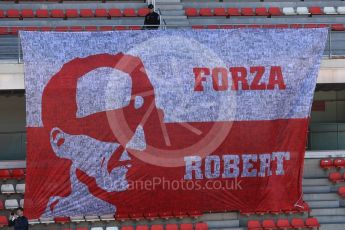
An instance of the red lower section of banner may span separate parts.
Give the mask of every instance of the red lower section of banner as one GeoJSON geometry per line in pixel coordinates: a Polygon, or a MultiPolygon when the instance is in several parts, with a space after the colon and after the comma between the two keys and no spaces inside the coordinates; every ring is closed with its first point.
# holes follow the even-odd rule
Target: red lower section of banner
{"type": "MultiPolygon", "coordinates": [[[[266,121],[252,121],[204,123],[175,123],[165,124],[164,128],[153,125],[157,118],[147,120],[143,130],[151,130],[145,134],[148,152],[140,154],[134,151],[128,150],[131,160],[131,166],[127,174],[127,180],[133,182],[127,190],[120,192],[108,192],[98,186],[94,178],[78,168],[75,173],[79,181],[83,183],[88,187],[90,194],[116,206],[117,214],[178,212],[182,211],[229,211],[238,210],[242,212],[276,210],[289,210],[296,209],[296,204],[302,204],[302,178],[307,125],[309,119],[297,119],[266,121]],[[272,175],[248,177],[243,177],[243,154],[272,154],[272,152],[290,152],[290,160],[283,161],[284,175],[276,175],[277,161],[271,164],[272,175]],[[185,156],[197,156],[203,156],[202,167],[203,179],[184,180],[186,168],[183,164],[185,156]],[[239,177],[233,178],[223,178],[224,167],[222,155],[238,155],[240,160],[238,165],[240,173],[239,177]],[[205,179],[205,159],[207,155],[220,155],[220,174],[215,178],[205,179]],[[171,168],[164,163],[170,162],[171,168]]],[[[60,158],[53,151],[50,142],[50,130],[43,128],[28,128],[27,183],[25,198],[25,214],[31,219],[40,217],[45,210],[50,197],[57,196],[66,197],[71,193],[70,170],[72,164],[71,160],[60,158]]],[[[252,162],[254,169],[260,170],[260,161],[252,162]]],[[[107,135],[114,135],[104,131],[105,140],[107,135]]],[[[69,133],[74,135],[78,133],[69,133]]]]}

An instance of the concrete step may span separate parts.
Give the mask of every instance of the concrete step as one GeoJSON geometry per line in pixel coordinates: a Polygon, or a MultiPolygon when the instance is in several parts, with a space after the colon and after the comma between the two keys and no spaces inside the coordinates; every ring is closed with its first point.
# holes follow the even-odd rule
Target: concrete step
{"type": "Polygon", "coordinates": [[[161,15],[163,16],[168,15],[181,16],[185,16],[185,12],[182,10],[161,10],[161,15]]]}
{"type": "Polygon", "coordinates": [[[345,228],[345,223],[341,224],[322,224],[320,228],[320,230],[344,230],[345,228]]]}
{"type": "MultiPolygon", "coordinates": [[[[312,201],[308,202],[308,204],[310,207],[311,208],[339,208],[339,200],[336,200],[332,201],[312,201]]],[[[345,219],[344,220],[345,222],[345,219]]]]}
{"type": "Polygon", "coordinates": [[[339,198],[339,196],[335,193],[321,193],[319,194],[305,194],[303,195],[303,199],[306,201],[319,201],[334,200],[338,200],[339,198]]]}
{"type": "Polygon", "coordinates": [[[224,228],[229,229],[227,228],[232,228],[236,227],[235,228],[239,227],[239,220],[225,220],[223,221],[206,221],[206,224],[207,222],[209,228],[212,229],[220,229],[224,228]]]}
{"type": "Polygon", "coordinates": [[[236,212],[230,212],[228,213],[216,213],[204,214],[198,219],[201,221],[215,221],[232,220],[237,220],[238,218],[238,213],[236,212]]]}
{"type": "Polygon", "coordinates": [[[156,8],[158,9],[158,7],[161,11],[164,10],[183,10],[183,6],[178,4],[156,4],[156,8]]]}
{"type": "Polygon", "coordinates": [[[327,193],[331,192],[331,187],[329,186],[323,185],[325,186],[303,186],[303,193],[307,194],[314,193],[312,194],[319,193],[327,193]]]}
{"type": "MultiPolygon", "coordinates": [[[[317,218],[320,224],[335,223],[341,224],[345,224],[345,216],[341,215],[339,216],[317,216],[317,218]]],[[[343,230],[345,229],[344,227],[343,230]]]]}
{"type": "Polygon", "coordinates": [[[311,212],[311,216],[323,216],[340,215],[344,215],[345,217],[345,208],[333,208],[327,209],[329,208],[325,208],[321,209],[312,209],[311,212]]]}
{"type": "Polygon", "coordinates": [[[156,0],[156,4],[161,4],[162,3],[166,4],[169,3],[167,4],[174,3],[179,3],[182,1],[178,0],[156,0]]]}
{"type": "Polygon", "coordinates": [[[329,180],[325,178],[320,178],[322,179],[303,179],[302,184],[304,186],[310,186],[325,185],[330,185],[330,181],[329,180]]]}
{"type": "Polygon", "coordinates": [[[241,227],[235,228],[237,227],[233,228],[207,228],[210,230],[244,230],[246,229],[241,227]]]}
{"type": "Polygon", "coordinates": [[[162,19],[163,18],[166,20],[172,20],[170,19],[177,20],[185,20],[188,18],[184,15],[162,15],[162,19]]]}
{"type": "MultiPolygon", "coordinates": [[[[189,24],[187,20],[183,20],[169,19],[165,19],[163,18],[165,21],[167,25],[176,25],[181,27],[182,28],[181,26],[189,26],[189,24]]],[[[167,27],[170,28],[172,27],[167,27]]]]}

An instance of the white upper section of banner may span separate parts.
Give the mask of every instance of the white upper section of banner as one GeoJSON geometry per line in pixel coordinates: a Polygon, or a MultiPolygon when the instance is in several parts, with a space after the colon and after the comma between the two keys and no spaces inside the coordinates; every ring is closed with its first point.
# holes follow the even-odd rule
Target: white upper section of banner
{"type": "MultiPolygon", "coordinates": [[[[309,116],[320,61],[327,37],[327,29],[320,28],[316,29],[242,29],[228,30],[172,30],[125,31],[103,32],[21,32],[20,36],[22,43],[24,56],[27,109],[27,127],[42,127],[41,112],[41,102],[43,89],[54,74],[58,72],[64,64],[75,58],[103,53],[116,54],[121,52],[139,57],[143,63],[150,82],[154,86],[156,105],[164,111],[164,122],[184,122],[262,120],[305,118],[309,116]],[[206,68],[211,72],[199,75],[199,83],[193,71],[197,68],[206,68]],[[255,84],[257,66],[264,70],[262,78],[255,84]],[[269,83],[274,83],[274,89],[255,90],[257,84],[268,88],[269,83]],[[239,78],[243,77],[248,84],[249,90],[242,90],[247,88],[239,78]],[[246,76],[236,68],[229,70],[234,67],[239,67],[246,72],[246,76]],[[202,91],[194,91],[198,84],[202,87],[202,91]],[[284,83],[284,89],[279,87],[279,83],[284,83]],[[233,90],[236,85],[238,81],[238,90],[233,90]],[[222,75],[226,81],[221,83],[222,75]],[[226,71],[221,75],[218,70],[226,71]],[[279,72],[275,67],[281,70],[281,79],[279,72]],[[220,88],[214,90],[214,84],[220,88]],[[223,84],[227,82],[229,87],[223,84]]],[[[124,73],[105,68],[100,68],[86,74],[85,79],[78,80],[77,97],[78,110],[76,117],[82,117],[100,111],[128,106],[128,95],[132,86],[131,79],[124,73]]]]}

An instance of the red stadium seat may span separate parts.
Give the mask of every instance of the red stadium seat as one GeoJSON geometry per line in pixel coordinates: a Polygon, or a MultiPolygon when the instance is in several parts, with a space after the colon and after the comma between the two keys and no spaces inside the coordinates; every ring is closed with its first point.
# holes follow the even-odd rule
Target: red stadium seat
{"type": "Polygon", "coordinates": [[[345,29],[344,25],[342,24],[332,24],[331,27],[332,30],[335,31],[344,31],[345,29]]]}
{"type": "Polygon", "coordinates": [[[40,31],[51,31],[54,29],[51,27],[40,27],[40,31]]]}
{"type": "Polygon", "coordinates": [[[213,16],[213,13],[211,9],[209,8],[201,8],[199,11],[200,16],[213,16]]]}
{"type": "Polygon", "coordinates": [[[180,230],[193,230],[193,224],[191,223],[184,223],[180,225],[180,230]]]}
{"type": "Polygon", "coordinates": [[[298,229],[306,227],[305,223],[304,225],[304,220],[300,218],[293,218],[291,221],[291,226],[298,229]]]}
{"type": "Polygon", "coordinates": [[[76,230],[89,230],[89,228],[85,227],[77,227],[76,230]]]}
{"type": "Polygon", "coordinates": [[[143,29],[139,26],[130,26],[129,29],[132,30],[140,30],[143,29]]]}
{"type": "Polygon", "coordinates": [[[55,223],[61,223],[59,224],[69,223],[70,222],[70,218],[68,217],[55,217],[54,220],[55,223]]]}
{"type": "MultiPolygon", "coordinates": [[[[11,170],[5,169],[0,169],[0,179],[9,179],[11,178],[10,171],[11,170]]],[[[10,30],[14,29],[12,28],[14,27],[10,28],[10,30]]]]}
{"type": "Polygon", "coordinates": [[[335,167],[340,168],[344,168],[345,166],[345,159],[339,158],[338,158],[334,160],[333,163],[335,167]]]}
{"type": "Polygon", "coordinates": [[[78,32],[83,31],[83,27],[81,26],[70,26],[69,31],[74,32],[78,32]]]}
{"type": "Polygon", "coordinates": [[[305,23],[304,28],[318,28],[318,25],[316,24],[306,24],[305,23]]]}
{"type": "Polygon", "coordinates": [[[279,7],[270,7],[268,10],[269,14],[273,16],[281,16],[282,14],[282,13],[279,7]]]}
{"type": "Polygon", "coordinates": [[[152,225],[150,229],[153,230],[164,230],[164,226],[161,224],[155,224],[153,225],[152,225]]]}
{"type": "Polygon", "coordinates": [[[138,16],[143,17],[145,17],[148,13],[149,15],[149,9],[147,8],[141,8],[139,9],[138,10],[138,16]]]}
{"type": "MultiPolygon", "coordinates": [[[[13,169],[11,173],[12,178],[19,179],[23,179],[25,177],[25,173],[23,169],[13,169]]],[[[33,27],[29,28],[32,29],[33,29],[33,27]]]]}
{"type": "Polygon", "coordinates": [[[185,13],[188,17],[192,17],[199,16],[198,14],[198,10],[195,8],[187,8],[185,9],[185,13]]]}
{"type": "Polygon", "coordinates": [[[192,29],[202,29],[205,27],[202,25],[194,25],[193,24],[192,29]]]}
{"type": "Polygon", "coordinates": [[[269,14],[266,8],[262,7],[258,8],[255,8],[255,14],[259,16],[268,16],[269,14]]]}
{"type": "Polygon", "coordinates": [[[299,28],[303,28],[303,25],[299,24],[292,24],[291,23],[290,28],[298,29],[299,28]]]}
{"type": "Polygon", "coordinates": [[[167,224],[165,229],[168,230],[178,230],[178,225],[176,224],[167,224]]]}
{"type": "Polygon", "coordinates": [[[0,27],[0,35],[6,35],[10,32],[8,32],[8,28],[6,27],[0,27]]]}
{"type": "Polygon", "coordinates": [[[7,17],[10,18],[20,18],[20,14],[19,10],[15,9],[8,9],[7,12],[7,17]]]}
{"type": "Polygon", "coordinates": [[[207,25],[207,29],[217,29],[220,27],[217,25],[207,25]]]}
{"type": "Polygon", "coordinates": [[[214,11],[214,15],[217,16],[227,16],[228,14],[225,8],[215,8],[214,11]]]}
{"type": "Polygon", "coordinates": [[[228,8],[228,10],[227,11],[229,16],[241,16],[241,13],[238,8],[228,8]]]}
{"type": "Polygon", "coordinates": [[[62,32],[68,32],[69,31],[69,27],[67,26],[59,26],[55,27],[55,30],[53,31],[62,32]]]}
{"type": "Polygon", "coordinates": [[[313,15],[322,15],[323,13],[322,9],[319,7],[309,7],[309,12],[313,15]]]}
{"type": "Polygon", "coordinates": [[[241,12],[243,16],[254,16],[255,15],[255,11],[254,13],[253,8],[241,8],[241,12]]]}
{"type": "Polygon", "coordinates": [[[0,200],[0,210],[5,210],[4,203],[4,201],[2,200],[0,200]]]}
{"type": "Polygon", "coordinates": [[[8,226],[8,220],[6,216],[0,216],[0,227],[3,227],[8,226]]]}
{"type": "Polygon", "coordinates": [[[237,29],[243,28],[247,28],[247,26],[245,25],[234,25],[234,28],[237,29]]]}
{"type": "Polygon", "coordinates": [[[87,18],[94,17],[94,14],[92,9],[80,9],[80,16],[84,18],[87,18]]]}
{"type": "MultiPolygon", "coordinates": [[[[13,174],[13,170],[12,173],[12,178],[18,179],[16,180],[23,179],[24,177],[24,169],[22,173],[18,172],[18,174],[16,175],[13,174]]],[[[24,27],[23,30],[28,31],[38,31],[38,27],[34,26],[27,26],[29,27],[24,27]]]]}
{"type": "Polygon", "coordinates": [[[262,226],[263,228],[268,230],[271,229],[276,229],[276,226],[274,221],[272,220],[263,220],[262,222],[262,226]]]}
{"type": "Polygon", "coordinates": [[[342,175],[338,172],[333,172],[329,174],[329,180],[333,183],[337,183],[342,181],[343,180],[342,175]]]}
{"type": "Polygon", "coordinates": [[[135,13],[135,9],[131,8],[127,8],[123,10],[123,15],[127,17],[133,17],[137,16],[136,11],[135,13]]]}
{"type": "Polygon", "coordinates": [[[93,31],[97,31],[97,26],[85,26],[85,31],[90,31],[88,32],[93,31]]]}
{"type": "Polygon", "coordinates": [[[340,197],[345,198],[345,186],[340,187],[338,188],[338,192],[339,196],[342,196],[340,197]]]}
{"type": "Polygon", "coordinates": [[[329,169],[333,167],[333,160],[329,158],[327,159],[321,159],[320,162],[320,167],[324,169],[329,169]]]}
{"type": "Polygon", "coordinates": [[[5,12],[2,10],[0,10],[0,18],[4,18],[5,16],[5,12]]]}
{"type": "Polygon", "coordinates": [[[34,13],[32,9],[23,9],[22,11],[21,9],[21,14],[23,18],[33,18],[35,17],[34,13]]]}
{"type": "Polygon", "coordinates": [[[207,223],[196,223],[195,228],[195,230],[208,230],[208,226],[207,223]]]}
{"type": "Polygon", "coordinates": [[[277,24],[276,23],[275,28],[281,29],[285,28],[289,28],[289,25],[287,24],[277,24]]]}
{"type": "Polygon", "coordinates": [[[109,9],[108,12],[109,16],[112,17],[122,17],[122,15],[121,10],[116,8],[111,8],[113,9],[109,9]]]}
{"type": "Polygon", "coordinates": [[[256,220],[250,220],[247,222],[247,226],[248,230],[261,230],[262,228],[260,221],[256,220]]]}
{"type": "Polygon", "coordinates": [[[95,9],[95,17],[108,17],[108,13],[106,9],[95,9]]]}
{"type": "Polygon", "coordinates": [[[136,225],[136,230],[149,230],[149,226],[145,225],[138,225],[137,227],[136,225]]]}
{"type": "Polygon", "coordinates": [[[23,27],[10,27],[9,29],[9,33],[13,35],[17,35],[19,30],[23,29],[21,28],[23,27]]]}
{"type": "Polygon", "coordinates": [[[320,226],[320,225],[317,218],[308,218],[306,219],[306,223],[305,225],[309,228],[319,228],[320,226]]]}
{"type": "Polygon", "coordinates": [[[49,12],[51,13],[51,17],[54,18],[64,18],[65,16],[63,10],[59,9],[53,9],[49,12]]]}
{"type": "Polygon", "coordinates": [[[121,230],[134,230],[134,227],[132,226],[123,226],[122,225],[121,230]]]}
{"type": "Polygon", "coordinates": [[[36,12],[36,17],[41,18],[48,18],[49,16],[49,11],[45,9],[37,9],[36,12]]]}
{"type": "Polygon", "coordinates": [[[124,26],[115,26],[115,30],[125,30],[128,29],[124,26]]]}
{"type": "Polygon", "coordinates": [[[102,31],[112,31],[113,29],[113,27],[111,26],[100,26],[99,30],[102,31]]]}
{"type": "Polygon", "coordinates": [[[277,223],[277,227],[280,229],[291,228],[291,226],[288,219],[278,219],[277,223]]]}
{"type": "Polygon", "coordinates": [[[326,24],[317,24],[318,28],[326,28],[330,26],[326,24]]]}
{"type": "Polygon", "coordinates": [[[233,25],[220,25],[220,29],[233,29],[234,28],[233,25]]]}
{"type": "Polygon", "coordinates": [[[66,12],[66,17],[69,18],[78,18],[79,16],[78,10],[76,9],[66,9],[65,14],[66,12]]]}
{"type": "Polygon", "coordinates": [[[259,25],[248,25],[247,28],[261,28],[261,26],[259,25]]]}

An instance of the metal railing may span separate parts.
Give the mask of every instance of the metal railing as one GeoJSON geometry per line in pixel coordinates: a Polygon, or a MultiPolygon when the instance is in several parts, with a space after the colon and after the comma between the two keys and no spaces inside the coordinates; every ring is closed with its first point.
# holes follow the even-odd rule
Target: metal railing
{"type": "Polygon", "coordinates": [[[158,11],[160,19],[160,28],[165,29],[166,29],[166,25],[167,25],[165,20],[163,16],[162,15],[160,8],[158,8],[158,11]]]}
{"type": "MultiPolygon", "coordinates": [[[[329,26],[329,33],[328,40],[326,48],[324,55],[329,58],[337,58],[340,56],[345,57],[345,32],[337,31],[332,31],[329,26]],[[344,38],[341,45],[338,47],[344,47],[340,51],[335,54],[334,45],[335,41],[331,40],[337,34],[342,36],[344,38]]],[[[4,60],[12,60],[17,59],[18,63],[22,63],[22,54],[20,40],[17,35],[17,42],[12,43],[7,40],[10,38],[5,36],[7,39],[3,43],[1,37],[5,37],[0,35],[0,59],[2,55],[4,60]]],[[[171,27],[176,28],[190,28],[194,25],[173,25],[171,24],[167,25],[164,19],[165,18],[161,18],[161,24],[159,29],[163,29],[163,30],[171,28],[171,27]]],[[[112,26],[114,30],[118,27],[125,27],[130,28],[139,27],[143,29],[151,27],[157,27],[154,25],[141,25],[135,24],[137,25],[116,25],[112,26]]],[[[220,28],[230,24],[212,24],[212,25],[220,28]]],[[[231,24],[231,26],[248,26],[253,24],[231,24]]],[[[61,26],[52,26],[51,28],[55,29],[54,31],[58,32],[57,28],[61,26]]],[[[96,25],[98,31],[100,27],[108,25],[96,25]]],[[[66,26],[72,29],[68,31],[73,32],[72,27],[74,26],[66,26]]],[[[81,26],[84,31],[86,26],[81,26]]],[[[205,29],[208,25],[204,25],[205,29]]],[[[157,10],[160,12],[160,9],[157,10]]],[[[339,42],[339,39],[336,40],[339,42]]],[[[12,27],[7,27],[10,28],[12,27]]]]}

